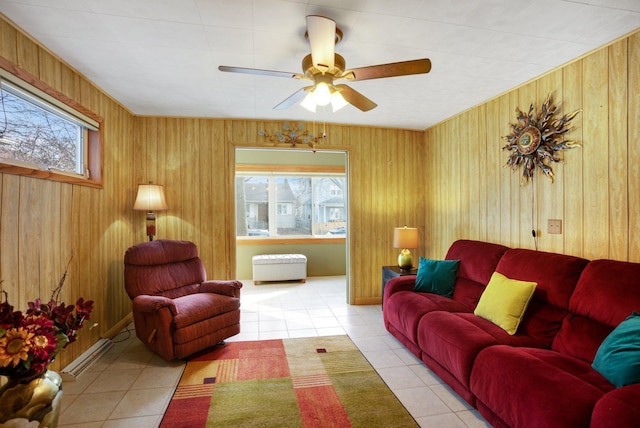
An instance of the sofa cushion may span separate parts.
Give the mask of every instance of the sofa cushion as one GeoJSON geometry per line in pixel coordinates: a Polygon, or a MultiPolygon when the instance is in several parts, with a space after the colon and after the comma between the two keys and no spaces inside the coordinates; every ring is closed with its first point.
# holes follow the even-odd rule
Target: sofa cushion
{"type": "Polygon", "coordinates": [[[636,263],[607,260],[593,260],[587,265],[583,272],[571,298],[569,306],[572,314],[563,321],[562,326],[553,342],[552,349],[565,354],[574,356],[590,363],[592,362],[599,347],[608,334],[636,309],[640,308],[640,263],[636,263]]]}
{"type": "Polygon", "coordinates": [[[494,346],[483,350],[478,354],[473,367],[470,383],[471,391],[475,394],[479,411],[489,419],[494,419],[496,415],[507,427],[550,427],[562,425],[562,427],[588,427],[592,410],[596,402],[607,392],[612,390],[613,386],[602,376],[590,367],[590,363],[546,349],[528,348],[517,348],[506,346],[494,346]]]}
{"type": "Polygon", "coordinates": [[[602,343],[597,352],[592,365],[594,369],[598,371],[617,387],[640,383],[640,314],[635,312],[613,330],[602,343]]]}
{"type": "Polygon", "coordinates": [[[495,272],[492,276],[475,309],[474,314],[486,319],[492,322],[502,328],[511,335],[515,334],[536,288],[536,282],[521,281],[509,278],[497,272],[495,272]]]}
{"type": "Polygon", "coordinates": [[[394,326],[396,330],[401,331],[404,336],[412,342],[416,344],[418,343],[416,335],[420,319],[427,313],[435,311],[470,312],[472,309],[464,305],[449,298],[435,294],[422,293],[411,291],[400,291],[391,295],[384,303],[384,319],[387,329],[389,324],[394,326]]]}
{"type": "Polygon", "coordinates": [[[456,279],[456,276],[460,260],[433,260],[420,257],[415,283],[414,291],[432,293],[452,298],[456,279]]]}
{"type": "Polygon", "coordinates": [[[213,293],[196,293],[173,299],[177,312],[173,319],[174,328],[178,330],[188,326],[228,312],[237,311],[240,307],[240,299],[213,293]]]}
{"type": "Polygon", "coordinates": [[[640,418],[640,406],[638,406],[638,397],[640,397],[640,383],[616,389],[605,394],[596,404],[592,413],[590,428],[630,427],[636,427],[640,418]]]}
{"type": "Polygon", "coordinates": [[[125,252],[124,263],[125,286],[128,296],[132,299],[141,294],[156,295],[172,298],[176,298],[197,292],[200,285],[206,278],[206,272],[203,264],[198,255],[197,248],[194,243],[187,241],[157,240],[132,246],[125,252]]]}
{"type": "Polygon", "coordinates": [[[510,278],[515,278],[519,280],[536,282],[537,286],[526,313],[519,327],[519,333],[534,337],[550,346],[561,326],[563,319],[567,316],[570,298],[582,271],[587,264],[588,260],[572,256],[526,249],[510,249],[505,253],[496,267],[496,271],[510,278]]]}
{"type": "Polygon", "coordinates": [[[457,240],[450,247],[445,258],[447,260],[461,260],[457,272],[457,281],[454,290],[453,299],[474,309],[484,289],[502,256],[509,248],[502,245],[479,241],[471,240],[457,240]]]}
{"type": "Polygon", "coordinates": [[[468,388],[471,371],[475,358],[480,351],[488,347],[501,344],[513,346],[539,347],[545,345],[531,337],[519,334],[513,335],[508,334],[505,330],[489,321],[470,313],[458,313],[439,311],[427,313],[420,321],[417,333],[418,344],[423,353],[423,361],[439,375],[443,369],[464,387],[468,388]]]}

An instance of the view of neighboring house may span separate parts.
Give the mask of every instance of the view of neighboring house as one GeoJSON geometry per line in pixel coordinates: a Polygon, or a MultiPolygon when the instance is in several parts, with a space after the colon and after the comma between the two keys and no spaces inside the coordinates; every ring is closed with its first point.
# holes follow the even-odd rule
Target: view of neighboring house
{"type": "Polygon", "coordinates": [[[241,180],[242,192],[238,192],[238,218],[244,216],[246,223],[238,221],[237,236],[304,235],[345,234],[346,214],[344,191],[344,179],[331,177],[286,177],[246,176],[241,180]],[[270,217],[275,217],[275,222],[270,226],[270,217]],[[271,192],[276,195],[271,197],[271,192]]]}

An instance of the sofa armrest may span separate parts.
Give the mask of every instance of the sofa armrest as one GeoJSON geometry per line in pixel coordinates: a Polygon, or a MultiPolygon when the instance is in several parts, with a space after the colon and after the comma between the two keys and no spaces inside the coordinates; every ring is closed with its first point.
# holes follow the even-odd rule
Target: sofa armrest
{"type": "Polygon", "coordinates": [[[172,299],[167,298],[162,296],[140,295],[133,299],[133,305],[137,311],[144,313],[153,313],[157,312],[162,308],[168,308],[172,316],[177,315],[178,311],[172,299]]]}
{"type": "Polygon", "coordinates": [[[391,279],[385,284],[384,289],[384,294],[383,299],[386,300],[393,294],[399,291],[412,291],[415,286],[416,275],[403,275],[391,279]]]}
{"type": "Polygon", "coordinates": [[[592,415],[590,428],[618,427],[627,427],[636,426],[640,420],[640,406],[637,405],[640,403],[640,384],[635,384],[615,389],[602,396],[595,405],[592,415]]]}
{"type": "Polygon", "coordinates": [[[238,298],[240,297],[240,290],[242,287],[242,282],[235,280],[207,280],[202,283],[200,288],[200,292],[220,294],[238,298]]]}

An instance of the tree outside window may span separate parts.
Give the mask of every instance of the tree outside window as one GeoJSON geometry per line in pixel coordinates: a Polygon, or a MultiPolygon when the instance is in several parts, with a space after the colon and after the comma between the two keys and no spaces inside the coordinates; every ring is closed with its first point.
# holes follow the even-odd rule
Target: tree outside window
{"type": "Polygon", "coordinates": [[[86,135],[86,129],[82,125],[63,114],[56,112],[53,107],[48,106],[2,81],[0,85],[0,158],[32,165],[40,169],[50,170],[54,169],[79,174],[84,174],[83,152],[86,135]]]}

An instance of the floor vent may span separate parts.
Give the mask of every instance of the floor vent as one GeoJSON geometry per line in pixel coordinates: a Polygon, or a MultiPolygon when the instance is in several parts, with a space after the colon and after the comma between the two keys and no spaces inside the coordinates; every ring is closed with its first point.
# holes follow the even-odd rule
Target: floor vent
{"type": "Polygon", "coordinates": [[[63,381],[75,381],[78,376],[86,370],[103,355],[113,346],[113,342],[108,339],[101,339],[86,351],[64,368],[62,370],[61,374],[63,381]]]}

